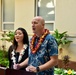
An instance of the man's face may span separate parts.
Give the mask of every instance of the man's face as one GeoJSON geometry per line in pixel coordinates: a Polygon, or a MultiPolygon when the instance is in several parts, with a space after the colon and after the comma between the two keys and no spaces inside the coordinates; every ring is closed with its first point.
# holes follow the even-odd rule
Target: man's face
{"type": "Polygon", "coordinates": [[[43,27],[43,26],[40,19],[36,18],[35,17],[32,21],[32,27],[33,33],[37,33],[36,34],[41,32],[41,31],[43,27]]]}

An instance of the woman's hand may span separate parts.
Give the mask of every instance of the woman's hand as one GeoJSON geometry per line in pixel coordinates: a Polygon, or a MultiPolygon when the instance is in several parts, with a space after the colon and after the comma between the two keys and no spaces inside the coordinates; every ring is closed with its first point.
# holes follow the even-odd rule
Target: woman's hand
{"type": "Polygon", "coordinates": [[[14,63],[13,68],[19,70],[21,68],[19,64],[15,64],[14,63]]]}

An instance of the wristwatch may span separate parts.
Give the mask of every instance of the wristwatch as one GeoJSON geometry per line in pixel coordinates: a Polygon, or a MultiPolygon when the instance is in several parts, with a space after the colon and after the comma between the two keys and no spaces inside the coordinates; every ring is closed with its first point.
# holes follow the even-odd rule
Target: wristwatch
{"type": "Polygon", "coordinates": [[[36,70],[38,73],[40,70],[40,69],[37,65],[36,70]]]}

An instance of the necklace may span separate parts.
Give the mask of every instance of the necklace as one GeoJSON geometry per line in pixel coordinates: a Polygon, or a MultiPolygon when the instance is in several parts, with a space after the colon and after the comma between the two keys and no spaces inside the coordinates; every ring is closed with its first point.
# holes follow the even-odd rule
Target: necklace
{"type": "MultiPolygon", "coordinates": [[[[23,49],[21,51],[19,55],[18,62],[21,60],[23,55],[24,55],[25,51],[26,50],[23,50],[27,48],[27,44],[25,44],[24,46],[23,44],[23,49]]],[[[16,64],[16,59],[15,55],[16,53],[14,49],[13,50],[11,53],[12,55],[11,60],[13,60],[13,63],[16,64]]]]}
{"type": "Polygon", "coordinates": [[[47,35],[50,33],[49,30],[45,29],[44,33],[40,38],[38,42],[34,48],[34,46],[35,40],[37,36],[35,35],[37,34],[34,34],[30,42],[30,48],[33,54],[36,53],[40,46],[44,40],[44,39],[46,36],[47,35]]]}

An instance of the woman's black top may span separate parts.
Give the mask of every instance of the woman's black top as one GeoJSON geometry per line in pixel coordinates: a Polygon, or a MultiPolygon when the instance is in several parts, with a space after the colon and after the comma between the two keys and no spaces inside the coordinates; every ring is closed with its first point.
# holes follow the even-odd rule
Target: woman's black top
{"type": "MultiPolygon", "coordinates": [[[[27,47],[24,52],[24,54],[19,62],[18,61],[19,56],[19,52],[15,52],[16,64],[19,63],[23,62],[28,56],[28,47],[27,47]]],[[[12,59],[11,58],[12,54],[11,53],[13,50],[13,46],[10,46],[8,52],[9,65],[9,68],[12,69],[13,69],[13,64],[14,64],[12,59]]],[[[24,67],[19,70],[26,70],[24,69],[28,66],[24,66],[24,67]]]]}

